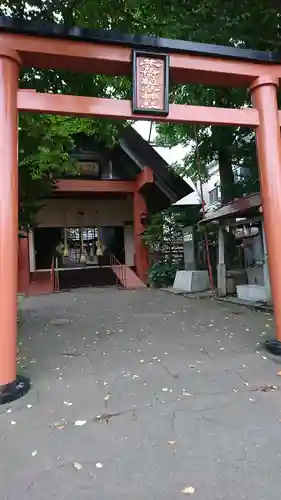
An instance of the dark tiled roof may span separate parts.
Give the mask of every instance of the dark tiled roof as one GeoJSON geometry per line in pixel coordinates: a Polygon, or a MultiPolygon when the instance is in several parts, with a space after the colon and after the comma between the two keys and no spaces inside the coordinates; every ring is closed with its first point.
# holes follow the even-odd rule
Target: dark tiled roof
{"type": "Polygon", "coordinates": [[[168,164],[148,142],[141,137],[135,129],[131,127],[127,127],[120,138],[119,143],[122,149],[139,168],[142,169],[147,166],[153,171],[156,185],[165,195],[169,201],[169,204],[174,203],[192,192],[193,190],[182,178],[174,173],[168,164]]]}
{"type": "Polygon", "coordinates": [[[204,223],[218,221],[222,219],[229,218],[243,217],[248,215],[254,210],[261,206],[261,197],[259,193],[256,193],[251,195],[239,198],[211,212],[207,213],[200,223],[204,223]]]}

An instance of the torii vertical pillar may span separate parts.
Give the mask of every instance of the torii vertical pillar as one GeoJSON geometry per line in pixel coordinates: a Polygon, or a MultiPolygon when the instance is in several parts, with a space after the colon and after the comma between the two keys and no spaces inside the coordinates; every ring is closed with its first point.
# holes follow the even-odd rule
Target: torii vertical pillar
{"type": "Polygon", "coordinates": [[[147,279],[149,264],[148,259],[148,251],[142,239],[142,234],[145,229],[145,225],[143,224],[142,217],[147,213],[147,207],[145,199],[138,189],[134,190],[133,199],[134,232],[135,254],[135,263],[137,275],[146,285],[147,279]]]}
{"type": "Polygon", "coordinates": [[[16,351],[17,329],[17,294],[18,258],[18,167],[17,163],[18,151],[17,145],[18,127],[17,95],[18,87],[18,75],[20,61],[16,52],[11,51],[2,46],[0,50],[0,405],[9,402],[22,396],[29,389],[29,380],[16,375],[16,351]]]}
{"type": "Polygon", "coordinates": [[[281,143],[277,96],[278,79],[270,77],[260,77],[252,84],[251,88],[252,100],[259,113],[259,125],[256,132],[262,202],[268,258],[269,270],[274,309],[276,332],[276,339],[267,342],[267,347],[269,351],[281,355],[281,263],[280,259],[281,239],[280,221],[281,219],[281,143]]]}

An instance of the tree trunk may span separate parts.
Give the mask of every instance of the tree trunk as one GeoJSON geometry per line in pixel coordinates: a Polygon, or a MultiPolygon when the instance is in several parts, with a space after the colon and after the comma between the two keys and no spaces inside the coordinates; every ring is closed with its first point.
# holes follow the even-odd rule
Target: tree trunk
{"type": "MultiPolygon", "coordinates": [[[[235,189],[234,176],[232,168],[232,150],[234,135],[234,129],[231,127],[214,127],[212,130],[213,142],[213,146],[216,150],[218,155],[219,168],[221,192],[221,201],[222,205],[227,204],[233,200],[235,196],[235,189]]],[[[235,239],[232,231],[226,232],[224,236],[225,242],[225,262],[226,268],[231,267],[231,263],[235,253],[235,239]]],[[[221,89],[221,94],[217,102],[217,105],[225,107],[231,107],[231,99],[228,89],[221,89]]]]}
{"type": "Polygon", "coordinates": [[[230,153],[229,154],[229,149],[228,144],[224,144],[223,140],[218,150],[219,169],[221,189],[221,200],[222,204],[226,204],[233,200],[235,196],[234,179],[232,168],[232,157],[230,153]]]}
{"type": "MultiPolygon", "coordinates": [[[[233,200],[235,195],[234,188],[234,177],[232,169],[232,153],[234,134],[234,129],[231,127],[213,127],[212,130],[213,148],[217,150],[218,156],[220,179],[221,189],[221,200],[222,204],[226,204],[233,200]]],[[[224,107],[232,107],[232,97],[231,90],[227,88],[223,89],[217,89],[216,94],[216,105],[224,107]]]]}

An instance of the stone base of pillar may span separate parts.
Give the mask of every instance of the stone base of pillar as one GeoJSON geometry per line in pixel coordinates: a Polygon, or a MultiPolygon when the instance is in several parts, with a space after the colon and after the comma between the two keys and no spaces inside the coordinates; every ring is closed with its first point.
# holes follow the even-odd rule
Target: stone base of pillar
{"type": "Polygon", "coordinates": [[[269,353],[276,355],[281,356],[281,341],[275,339],[271,339],[273,340],[266,341],[266,348],[269,353]]]}
{"type": "Polygon", "coordinates": [[[9,403],[18,399],[25,395],[29,391],[30,387],[30,380],[24,376],[18,375],[17,376],[16,380],[10,383],[4,385],[0,385],[0,405],[9,403]]]}
{"type": "Polygon", "coordinates": [[[217,294],[219,297],[223,297],[226,296],[227,292],[226,277],[226,265],[221,263],[217,265],[217,294]]]}

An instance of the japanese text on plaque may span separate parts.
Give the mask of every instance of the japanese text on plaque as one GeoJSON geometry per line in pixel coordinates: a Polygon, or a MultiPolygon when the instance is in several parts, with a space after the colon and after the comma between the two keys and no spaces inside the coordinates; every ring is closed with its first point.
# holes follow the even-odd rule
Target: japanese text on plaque
{"type": "Polygon", "coordinates": [[[138,59],[139,81],[138,106],[144,108],[160,109],[163,109],[164,75],[164,60],[145,57],[139,57],[138,59]]]}

